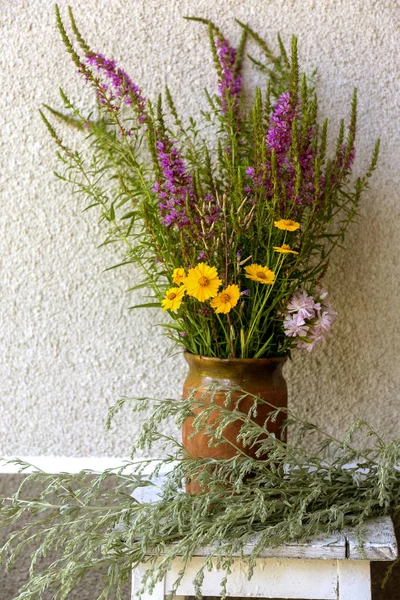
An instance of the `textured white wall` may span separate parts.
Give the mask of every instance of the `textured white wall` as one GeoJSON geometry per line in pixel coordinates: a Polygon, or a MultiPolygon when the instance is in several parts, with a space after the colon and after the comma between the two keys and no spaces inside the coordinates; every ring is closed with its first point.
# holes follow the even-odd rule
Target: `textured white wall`
{"type": "MultiPolygon", "coordinates": [[[[118,259],[109,249],[95,249],[103,238],[92,213],[82,214],[76,198],[53,177],[54,149],[37,112],[42,102],[61,107],[57,91],[59,84],[82,105],[89,96],[61,44],[56,28],[52,3],[35,0],[1,0],[1,27],[0,278],[0,455],[126,455],[140,424],[127,413],[113,433],[105,433],[104,423],[107,407],[121,395],[179,394],[185,369],[182,357],[167,358],[167,344],[159,330],[150,328],[154,312],[128,312],[128,306],[135,300],[124,292],[137,281],[134,270],[101,271],[118,259]]],[[[152,98],[159,86],[168,83],[181,109],[198,116],[203,86],[216,87],[204,27],[181,19],[188,14],[212,18],[235,43],[241,35],[233,17],[246,21],[273,43],[279,29],[287,42],[293,32],[298,35],[302,65],[307,71],[318,65],[321,114],[328,114],[335,132],[341,115],[347,116],[353,85],[359,86],[359,128],[356,170],[365,167],[377,135],[382,136],[382,152],[378,171],[363,202],[363,219],[352,228],[348,241],[349,253],[337,252],[326,282],[339,315],[330,343],[310,356],[297,354],[293,363],[286,367],[291,406],[336,432],[356,417],[366,418],[390,436],[400,435],[399,412],[400,365],[400,303],[399,108],[400,9],[396,0],[207,0],[70,0],[80,27],[93,48],[117,59],[152,98]]],[[[66,16],[66,2],[60,1],[61,10],[66,16]]]]}

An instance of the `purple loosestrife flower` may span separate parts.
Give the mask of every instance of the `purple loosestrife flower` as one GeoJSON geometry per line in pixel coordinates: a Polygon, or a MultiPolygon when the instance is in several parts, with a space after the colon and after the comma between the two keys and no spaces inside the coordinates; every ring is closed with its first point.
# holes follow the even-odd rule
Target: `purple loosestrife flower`
{"type": "Polygon", "coordinates": [[[298,158],[301,175],[300,189],[296,195],[295,189],[296,171],[293,162],[285,158],[277,165],[277,169],[278,175],[282,180],[285,186],[286,198],[290,201],[291,205],[310,205],[314,202],[315,186],[315,173],[314,169],[315,157],[315,150],[313,146],[315,135],[315,130],[312,126],[307,133],[305,138],[301,139],[301,149],[298,158]]]}
{"type": "Polygon", "coordinates": [[[269,130],[266,137],[266,144],[269,149],[275,151],[277,159],[277,163],[282,161],[290,147],[292,138],[292,124],[295,114],[295,110],[291,102],[290,92],[285,92],[280,97],[275,105],[270,122],[269,130]]]}
{"type": "Polygon", "coordinates": [[[298,204],[302,204],[309,205],[313,203],[315,190],[314,177],[315,173],[314,171],[315,151],[312,145],[312,142],[316,132],[311,127],[308,137],[308,144],[300,153],[299,158],[299,162],[301,170],[301,187],[299,192],[300,196],[296,200],[298,204]]]}
{"type": "MultiPolygon", "coordinates": [[[[283,214],[289,208],[292,216],[296,216],[297,210],[296,206],[309,206],[319,199],[315,197],[315,145],[316,129],[313,125],[304,133],[298,132],[297,144],[299,148],[298,161],[300,169],[300,182],[299,189],[296,189],[296,169],[291,154],[294,117],[299,116],[300,107],[291,102],[290,92],[285,92],[280,96],[273,109],[265,142],[268,152],[275,152],[276,171],[278,180],[282,186],[284,192],[280,200],[280,206],[283,214]]],[[[251,182],[245,186],[245,192],[250,195],[255,194],[259,190],[265,193],[268,198],[272,198],[273,192],[271,161],[269,153],[264,164],[250,165],[245,172],[251,182]]],[[[340,184],[342,180],[346,178],[354,161],[355,155],[354,146],[349,153],[345,142],[338,154],[330,172],[329,181],[330,187],[340,184]]],[[[320,176],[320,190],[323,190],[326,184],[326,174],[320,176]]],[[[323,191],[319,194],[322,198],[323,191]]]]}
{"type": "Polygon", "coordinates": [[[221,210],[212,194],[209,193],[204,196],[205,213],[204,217],[206,224],[210,225],[221,218],[221,210]]]}
{"type": "Polygon", "coordinates": [[[236,49],[232,47],[227,39],[223,39],[217,38],[215,42],[217,54],[222,70],[222,76],[219,82],[219,90],[221,98],[222,111],[225,115],[228,111],[229,106],[235,111],[237,110],[239,103],[242,80],[240,76],[235,71],[235,62],[237,53],[236,49]]]}
{"type": "MultiPolygon", "coordinates": [[[[356,153],[356,149],[353,147],[346,158],[347,144],[344,142],[331,171],[329,179],[329,186],[332,187],[341,183],[342,180],[345,179],[349,172],[354,161],[356,153]]],[[[322,190],[327,182],[326,174],[323,174],[320,179],[320,186],[322,190]]]]}
{"type": "Polygon", "coordinates": [[[98,73],[102,75],[107,83],[101,84],[97,91],[98,99],[101,104],[108,102],[118,108],[121,101],[128,105],[133,105],[138,114],[138,119],[139,123],[143,123],[146,118],[146,100],[142,95],[140,88],[134,83],[126,72],[117,66],[116,61],[107,59],[101,54],[95,53],[86,55],[86,61],[89,66],[96,68],[98,73]]]}
{"type": "MultiPolygon", "coordinates": [[[[301,185],[297,194],[295,190],[296,171],[289,153],[292,142],[292,127],[297,108],[292,104],[290,92],[285,92],[280,97],[274,107],[266,139],[267,150],[275,152],[277,175],[285,189],[286,201],[291,207],[295,204],[309,204],[313,201],[314,187],[314,153],[312,146],[314,131],[311,127],[306,138],[303,142],[299,158],[299,163],[301,171],[301,185]]],[[[267,163],[248,167],[245,174],[251,179],[254,189],[263,188],[269,197],[272,197],[273,191],[271,161],[267,159],[267,163]]],[[[282,199],[281,207],[284,212],[286,206],[282,199]]]]}
{"type": "Polygon", "coordinates": [[[209,317],[211,315],[211,311],[212,312],[210,307],[204,304],[203,303],[200,310],[200,314],[205,317],[209,317]]]}
{"type": "Polygon", "coordinates": [[[254,179],[255,175],[255,168],[253,167],[248,167],[245,172],[247,176],[248,176],[252,179],[254,179]]]}
{"type": "Polygon", "coordinates": [[[264,188],[267,192],[267,193],[272,195],[273,191],[273,185],[271,177],[271,166],[269,162],[266,164],[261,164],[257,167],[257,171],[254,167],[249,167],[245,172],[248,177],[252,180],[253,189],[247,185],[245,191],[250,194],[254,189],[264,188]]]}
{"type": "MultiPolygon", "coordinates": [[[[187,171],[185,164],[180,153],[169,138],[165,137],[163,141],[159,140],[156,142],[157,154],[163,177],[162,181],[157,181],[154,185],[153,190],[157,193],[160,200],[159,207],[164,225],[169,226],[176,225],[180,228],[188,227],[191,221],[187,211],[194,207],[195,201],[195,195],[192,177],[187,171]]],[[[193,217],[195,221],[199,217],[193,217]]]]}
{"type": "MultiPolygon", "coordinates": [[[[292,125],[295,114],[295,108],[291,102],[290,92],[285,92],[280,97],[275,105],[271,116],[269,128],[265,141],[268,151],[275,151],[277,174],[279,179],[284,183],[287,197],[291,203],[294,195],[295,179],[295,170],[293,164],[288,160],[287,155],[291,145],[292,139],[292,125]]],[[[268,159],[266,163],[255,166],[247,167],[246,174],[252,181],[254,188],[264,188],[268,196],[272,196],[273,190],[271,164],[268,159]]]]}
{"type": "Polygon", "coordinates": [[[350,151],[345,161],[345,157],[347,150],[347,145],[348,144],[344,143],[339,153],[338,158],[336,164],[336,169],[344,175],[348,172],[354,161],[356,151],[354,146],[350,151]]]}
{"type": "MultiPolygon", "coordinates": [[[[158,140],[156,144],[157,154],[162,173],[162,180],[155,182],[153,189],[157,194],[160,200],[159,207],[163,223],[167,227],[175,225],[182,229],[186,228],[190,229],[193,225],[200,223],[200,217],[196,210],[197,199],[191,174],[189,173],[180,153],[174,145],[173,141],[165,136],[162,140],[158,140]]],[[[220,218],[221,214],[214,197],[210,194],[206,194],[204,198],[204,221],[207,225],[211,225],[220,218]]]]}

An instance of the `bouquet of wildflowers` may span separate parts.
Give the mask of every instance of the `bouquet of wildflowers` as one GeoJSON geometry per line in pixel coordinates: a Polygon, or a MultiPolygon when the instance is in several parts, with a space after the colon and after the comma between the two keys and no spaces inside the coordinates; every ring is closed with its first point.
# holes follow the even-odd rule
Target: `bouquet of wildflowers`
{"type": "Polygon", "coordinates": [[[276,53],[248,26],[238,21],[243,36],[235,49],[215,24],[202,19],[193,19],[206,24],[216,73],[217,94],[206,93],[209,109],[201,114],[205,125],[200,130],[192,117],[187,122],[179,116],[168,88],[153,103],[117,63],[92,50],[79,32],[71,10],[69,16],[76,43],[70,40],[57,8],[58,25],[66,47],[85,83],[94,89],[99,113],[83,113],[60,91],[68,116],[47,107],[54,115],[80,128],[87,138],[86,151],[77,152],[66,146],[46,117],[41,115],[60,149],[58,155],[65,169],[57,175],[89,198],[89,206],[100,209],[100,217],[108,226],[106,243],[121,241],[126,251],[122,264],[138,264],[143,276],[131,289],[147,289],[150,297],[139,306],[167,311],[171,321],[163,325],[172,339],[191,353],[222,358],[255,358],[288,355],[293,347],[309,350],[326,336],[336,315],[320,285],[333,249],[342,244],[348,226],[358,214],[360,198],[378,159],[379,140],[376,145],[368,172],[358,179],[350,178],[355,151],[357,100],[354,91],[348,128],[342,120],[334,154],[327,156],[328,120],[320,121],[313,77],[299,74],[296,37],[292,37],[291,52],[287,52],[279,34],[276,53]],[[267,81],[252,94],[244,94],[241,72],[247,42],[258,47],[262,58],[248,57],[267,81]]]}

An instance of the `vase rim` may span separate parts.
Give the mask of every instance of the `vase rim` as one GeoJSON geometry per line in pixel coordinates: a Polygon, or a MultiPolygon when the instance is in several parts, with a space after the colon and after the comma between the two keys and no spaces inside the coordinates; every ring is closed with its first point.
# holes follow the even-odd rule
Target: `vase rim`
{"type": "Polygon", "coordinates": [[[213,363],[229,365],[232,364],[240,364],[240,363],[249,365],[254,364],[260,365],[265,364],[276,364],[283,363],[287,360],[288,356],[275,357],[263,358],[227,358],[209,357],[207,356],[194,354],[184,350],[184,357],[187,362],[200,363],[213,363]]]}

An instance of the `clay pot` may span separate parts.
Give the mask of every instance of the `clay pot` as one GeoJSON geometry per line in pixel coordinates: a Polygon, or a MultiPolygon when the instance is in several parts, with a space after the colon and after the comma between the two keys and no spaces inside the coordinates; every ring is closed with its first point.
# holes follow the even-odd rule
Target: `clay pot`
{"type": "MultiPolygon", "coordinates": [[[[287,408],[287,386],[281,370],[287,357],[260,359],[221,359],[194,355],[186,352],[184,356],[189,366],[189,371],[183,386],[183,399],[187,398],[192,391],[197,390],[195,397],[202,397],[206,402],[209,398],[204,392],[212,382],[222,386],[238,386],[242,389],[260,397],[276,407],[287,408]]],[[[195,458],[203,458],[226,459],[233,457],[238,453],[234,446],[241,449],[249,456],[256,458],[257,447],[242,447],[236,440],[242,424],[241,420],[234,421],[225,428],[223,434],[232,444],[225,442],[210,448],[208,444],[210,437],[206,433],[200,432],[191,438],[193,431],[193,418],[189,418],[183,423],[182,434],[182,441],[184,449],[195,458]]],[[[263,426],[272,409],[266,405],[259,405],[257,409],[257,415],[251,418],[259,424],[263,426]]],[[[281,437],[280,427],[285,418],[283,412],[275,422],[269,421],[267,425],[269,432],[274,433],[277,437],[281,437]]],[[[242,399],[238,408],[246,415],[253,405],[254,399],[250,397],[242,399]]],[[[212,398],[217,405],[223,406],[227,395],[223,392],[214,393],[212,398]]],[[[202,490],[195,480],[186,485],[187,493],[198,493],[202,490]]],[[[232,408],[234,408],[238,399],[244,393],[240,392],[232,392],[231,399],[232,408]]],[[[212,424],[218,416],[218,410],[210,415],[208,423],[212,424]]]]}

